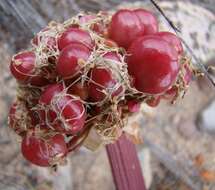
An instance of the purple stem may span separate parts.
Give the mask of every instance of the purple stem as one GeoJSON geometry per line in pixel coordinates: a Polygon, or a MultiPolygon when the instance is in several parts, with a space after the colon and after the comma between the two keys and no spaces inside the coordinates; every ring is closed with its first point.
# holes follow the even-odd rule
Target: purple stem
{"type": "Polygon", "coordinates": [[[125,135],[123,135],[119,138],[120,139],[113,144],[111,144],[107,145],[106,148],[114,180],[114,182],[116,186],[116,190],[146,190],[140,164],[135,146],[125,135]]]}

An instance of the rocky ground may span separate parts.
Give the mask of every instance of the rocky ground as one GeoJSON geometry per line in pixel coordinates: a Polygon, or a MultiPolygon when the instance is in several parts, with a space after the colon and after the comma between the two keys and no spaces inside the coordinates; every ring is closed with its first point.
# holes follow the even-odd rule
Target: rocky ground
{"type": "MultiPolygon", "coordinates": [[[[193,79],[191,86],[184,99],[177,102],[175,106],[163,101],[158,108],[150,108],[143,105],[141,112],[131,120],[131,125],[139,125],[141,126],[144,143],[138,146],[139,155],[146,181],[151,190],[190,190],[188,189],[200,190],[215,189],[215,163],[214,165],[215,147],[213,142],[215,131],[215,93],[214,89],[205,78],[193,79]]],[[[8,70],[8,66],[11,55],[18,49],[25,47],[30,38],[21,34],[22,30],[18,27],[20,31],[14,30],[13,26],[8,27],[6,24],[6,17],[0,17],[0,22],[2,29],[0,33],[0,140],[0,190],[25,190],[29,189],[40,190],[68,189],[83,190],[93,190],[97,189],[108,190],[114,189],[114,185],[104,147],[93,153],[83,148],[71,155],[68,165],[62,168],[58,173],[52,174],[45,169],[39,169],[31,165],[23,159],[20,153],[19,140],[8,128],[7,123],[7,115],[10,104],[15,96],[16,87],[15,82],[11,77],[8,70]]],[[[183,4],[162,2],[162,6],[168,15],[177,25],[182,31],[182,36],[192,48],[197,56],[205,64],[215,65],[212,57],[215,50],[215,30],[214,26],[215,16],[204,9],[198,7],[194,7],[185,0],[183,4]]],[[[49,10],[47,11],[47,4],[44,0],[40,5],[37,1],[32,1],[33,6],[48,20],[53,19],[63,20],[69,17],[71,11],[76,11],[82,7],[86,10],[97,10],[98,6],[109,7],[113,6],[114,2],[117,4],[117,0],[101,1],[79,1],[76,7],[72,0],[63,0],[58,3],[54,0],[50,0],[49,10]],[[67,8],[67,1],[74,5],[67,8]]],[[[195,3],[214,11],[215,3],[213,0],[191,0],[195,3]]],[[[164,23],[163,28],[167,27],[164,23]]]]}

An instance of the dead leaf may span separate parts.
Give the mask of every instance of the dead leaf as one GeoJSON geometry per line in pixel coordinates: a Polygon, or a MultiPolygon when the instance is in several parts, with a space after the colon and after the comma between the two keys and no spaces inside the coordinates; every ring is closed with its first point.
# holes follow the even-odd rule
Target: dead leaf
{"type": "Polygon", "coordinates": [[[199,154],[195,156],[194,161],[194,163],[198,168],[202,166],[204,162],[205,159],[204,158],[203,154],[199,153],[199,154]]]}
{"type": "Polygon", "coordinates": [[[92,128],[88,134],[88,135],[83,144],[85,147],[92,151],[96,151],[100,146],[102,144],[102,140],[100,136],[98,134],[94,128],[92,128]]]}
{"type": "Polygon", "coordinates": [[[139,144],[143,143],[143,140],[140,134],[140,124],[138,122],[134,122],[132,123],[128,126],[127,126],[123,129],[126,133],[126,136],[135,144],[139,144]]]}
{"type": "Polygon", "coordinates": [[[204,169],[205,170],[200,171],[200,175],[203,180],[207,182],[214,182],[215,180],[215,172],[204,169]]]}

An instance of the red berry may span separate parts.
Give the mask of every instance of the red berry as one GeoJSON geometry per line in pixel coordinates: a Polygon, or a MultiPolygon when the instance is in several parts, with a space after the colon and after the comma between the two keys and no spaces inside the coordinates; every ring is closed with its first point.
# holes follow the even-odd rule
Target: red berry
{"type": "Polygon", "coordinates": [[[172,100],[177,94],[178,88],[174,86],[172,87],[164,93],[161,97],[164,99],[168,100],[172,100]]]}
{"type": "Polygon", "coordinates": [[[82,144],[87,136],[88,134],[88,130],[84,130],[77,136],[73,136],[69,141],[67,144],[68,150],[69,152],[77,150],[82,144]]]}
{"type": "Polygon", "coordinates": [[[31,120],[32,125],[34,126],[38,125],[41,121],[40,114],[38,111],[32,110],[28,110],[29,114],[29,116],[31,120]]]}
{"type": "Polygon", "coordinates": [[[44,91],[43,91],[39,100],[39,104],[44,105],[45,107],[44,111],[43,109],[38,110],[38,114],[40,119],[39,122],[40,124],[51,125],[54,121],[55,120],[57,115],[56,114],[53,110],[50,109],[51,102],[53,97],[56,95],[57,95],[63,91],[64,89],[64,88],[63,84],[59,83],[60,84],[52,84],[46,87],[44,91]],[[48,122],[50,123],[45,123],[48,122]]]}
{"type": "Polygon", "coordinates": [[[127,49],[129,47],[133,40],[134,40],[138,37],[142,36],[144,33],[144,27],[141,23],[140,20],[134,12],[130,10],[119,10],[113,15],[109,28],[109,37],[118,44],[118,45],[127,49]]]}
{"type": "Polygon", "coordinates": [[[102,113],[102,106],[98,106],[96,105],[92,107],[93,115],[98,115],[102,113]]]}
{"type": "Polygon", "coordinates": [[[84,106],[80,100],[76,99],[70,95],[67,94],[60,97],[58,97],[53,101],[54,103],[52,106],[52,108],[58,116],[57,121],[61,123],[61,125],[56,127],[56,131],[57,130],[61,132],[64,132],[68,134],[76,134],[82,130],[84,126],[86,117],[86,114],[84,106]]]}
{"type": "Polygon", "coordinates": [[[192,72],[188,66],[186,65],[184,65],[185,74],[184,77],[184,81],[187,86],[190,82],[192,78],[192,72]]]}
{"type": "MultiPolygon", "coordinates": [[[[25,121],[26,123],[27,121],[27,110],[24,104],[18,102],[14,102],[11,107],[9,113],[9,118],[8,116],[9,123],[9,127],[14,130],[15,133],[21,136],[25,134],[27,129],[25,121]]],[[[32,126],[27,126],[30,127],[32,126]]]]}
{"type": "Polygon", "coordinates": [[[35,68],[35,61],[36,57],[34,53],[30,51],[26,51],[28,52],[23,52],[18,54],[13,57],[11,62],[10,67],[11,72],[16,79],[21,82],[26,82],[33,74],[33,72],[35,68]]]}
{"type": "Polygon", "coordinates": [[[149,98],[146,102],[147,104],[148,105],[152,107],[157,107],[160,102],[161,97],[159,95],[158,97],[154,97],[150,99],[149,98]]]}
{"type": "Polygon", "coordinates": [[[158,32],[158,22],[156,18],[151,12],[144,9],[138,9],[134,10],[134,12],[140,20],[142,25],[144,26],[144,35],[146,35],[153,34],[158,32]]]}
{"type": "Polygon", "coordinates": [[[84,15],[82,16],[81,16],[79,20],[80,22],[80,24],[85,24],[91,22],[91,30],[92,30],[97,33],[99,34],[103,34],[103,36],[106,31],[106,29],[105,25],[100,22],[100,24],[97,20],[94,24],[92,21],[92,20],[98,18],[94,15],[84,15]]]}
{"type": "Polygon", "coordinates": [[[32,85],[35,86],[41,87],[45,86],[49,84],[49,80],[39,75],[35,75],[31,77],[28,82],[32,85]]]}
{"type": "Polygon", "coordinates": [[[96,23],[91,27],[93,31],[100,35],[107,37],[107,32],[108,34],[107,29],[107,27],[101,24],[96,23]]]}
{"type": "Polygon", "coordinates": [[[109,60],[113,60],[119,62],[121,61],[119,55],[115,52],[108,52],[104,54],[103,57],[108,60],[109,58],[109,60]]]}
{"type": "Polygon", "coordinates": [[[115,43],[117,42],[113,42],[115,41],[109,39],[105,39],[104,44],[109,47],[117,47],[119,46],[115,43]]]}
{"type": "Polygon", "coordinates": [[[59,83],[60,84],[52,84],[46,87],[44,91],[43,91],[39,100],[40,105],[41,104],[45,104],[46,105],[50,104],[53,97],[58,94],[64,90],[64,88],[63,84],[59,83]]]}
{"type": "Polygon", "coordinates": [[[81,16],[79,20],[80,22],[80,24],[84,24],[96,18],[96,16],[94,15],[84,15],[82,16],[81,16]]]}
{"type": "Polygon", "coordinates": [[[140,104],[141,106],[140,102],[139,102],[135,100],[128,100],[127,103],[128,108],[129,112],[134,113],[139,112],[140,108],[140,104]]]}
{"type": "Polygon", "coordinates": [[[83,65],[81,65],[80,60],[87,61],[90,55],[90,53],[89,49],[85,46],[81,44],[77,43],[72,43],[63,49],[59,56],[59,57],[56,68],[59,75],[65,78],[73,77],[74,75],[79,73],[83,65]]]}
{"type": "Polygon", "coordinates": [[[136,89],[144,93],[153,94],[157,94],[165,92],[173,83],[176,79],[179,69],[178,57],[177,53],[173,47],[169,43],[158,37],[154,35],[142,37],[134,41],[128,51],[132,55],[128,57],[128,68],[129,74],[134,78],[134,85],[136,89]]]}
{"type": "Polygon", "coordinates": [[[72,137],[72,138],[69,142],[68,144],[67,142],[67,144],[69,151],[69,152],[77,150],[82,144],[84,139],[80,138],[80,136],[76,136],[72,137]]]}
{"type": "Polygon", "coordinates": [[[169,43],[175,48],[178,53],[178,55],[182,55],[183,51],[183,46],[182,48],[181,40],[174,34],[170,32],[160,32],[155,35],[157,35],[161,38],[169,43]]]}
{"type": "MultiPolygon", "coordinates": [[[[178,91],[179,90],[177,86],[174,86],[172,87],[163,94],[162,97],[163,99],[172,100],[173,100],[173,98],[177,95],[178,91]]],[[[188,85],[190,82],[192,77],[192,73],[190,69],[187,65],[184,65],[183,67],[185,74],[184,72],[183,82],[186,84],[184,85],[188,85]]]]}
{"type": "Polygon", "coordinates": [[[15,122],[16,117],[15,119],[16,115],[15,116],[17,105],[17,104],[18,103],[14,102],[11,107],[9,113],[9,119],[8,117],[9,121],[9,125],[11,128],[15,128],[13,127],[16,121],[15,122]]]}
{"type": "Polygon", "coordinates": [[[62,33],[58,40],[58,46],[59,50],[61,50],[70,44],[75,43],[80,43],[84,45],[90,49],[92,49],[94,45],[94,43],[89,33],[89,32],[83,30],[79,28],[70,28],[68,29],[62,33]]]}
{"type": "Polygon", "coordinates": [[[22,141],[22,153],[25,158],[32,163],[36,165],[45,167],[50,166],[54,164],[58,164],[55,162],[58,161],[66,156],[67,152],[67,147],[63,136],[59,134],[56,135],[51,137],[45,138],[40,138],[35,135],[28,136],[24,137],[22,141]]]}
{"type": "Polygon", "coordinates": [[[88,86],[87,88],[86,84],[82,84],[81,82],[79,83],[77,83],[73,85],[69,88],[68,93],[74,95],[79,96],[82,100],[86,100],[88,97],[88,86]]]}
{"type": "Polygon", "coordinates": [[[49,122],[49,116],[52,111],[53,110],[49,110],[49,108],[45,109],[47,108],[43,109],[45,108],[41,109],[37,109],[31,110],[29,112],[29,117],[30,115],[32,125],[35,126],[39,125],[39,127],[42,126],[48,126],[51,124],[46,122],[49,122]]]}
{"type": "Polygon", "coordinates": [[[48,47],[46,48],[52,49],[56,49],[57,45],[56,40],[54,37],[50,36],[45,32],[47,32],[51,29],[48,28],[45,28],[42,30],[33,38],[32,43],[32,44],[37,46],[41,44],[39,43],[46,43],[44,44],[48,47]]]}
{"type": "Polygon", "coordinates": [[[91,79],[89,82],[89,96],[91,99],[91,100],[96,102],[98,101],[102,101],[106,96],[111,94],[112,97],[117,96],[121,94],[123,90],[121,85],[119,85],[117,81],[114,77],[112,73],[109,69],[105,68],[93,68],[91,74],[91,79]],[[108,94],[106,94],[103,92],[101,91],[104,91],[108,94]]]}

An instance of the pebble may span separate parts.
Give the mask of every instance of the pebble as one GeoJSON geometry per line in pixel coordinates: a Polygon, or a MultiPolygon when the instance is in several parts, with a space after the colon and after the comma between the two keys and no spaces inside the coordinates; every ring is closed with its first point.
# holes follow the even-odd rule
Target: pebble
{"type": "Polygon", "coordinates": [[[179,133],[180,133],[182,137],[188,140],[188,139],[198,135],[199,134],[195,123],[192,119],[188,118],[190,119],[181,119],[181,122],[177,125],[177,129],[179,133]]]}
{"type": "Polygon", "coordinates": [[[202,130],[210,133],[211,132],[215,133],[215,100],[214,100],[207,106],[209,107],[207,107],[200,113],[199,118],[197,122],[199,128],[202,130]]]}

